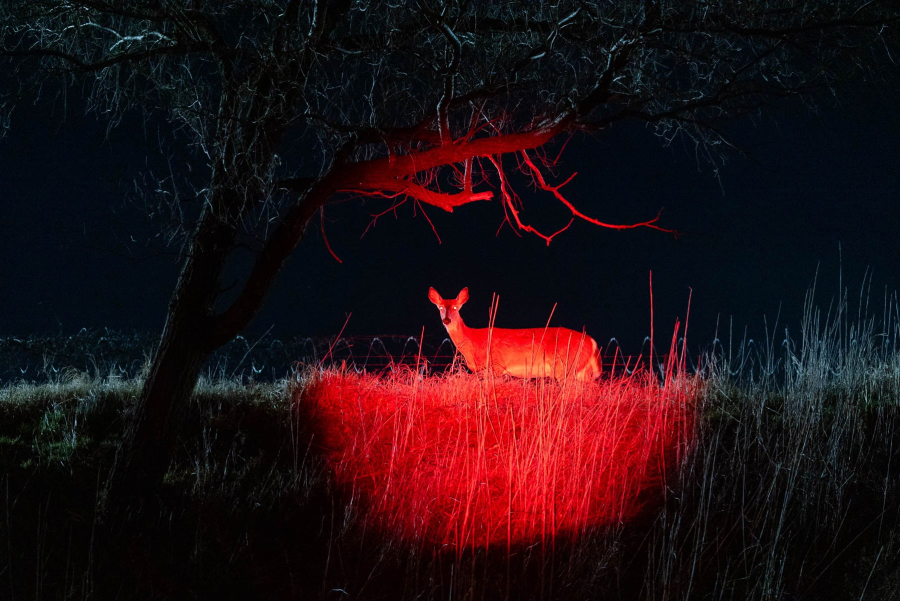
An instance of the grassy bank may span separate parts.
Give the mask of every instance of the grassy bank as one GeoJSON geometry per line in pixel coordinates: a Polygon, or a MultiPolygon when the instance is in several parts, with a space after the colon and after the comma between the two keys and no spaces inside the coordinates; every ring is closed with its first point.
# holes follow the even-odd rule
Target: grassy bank
{"type": "MultiPolygon", "coordinates": [[[[272,384],[245,385],[227,380],[201,382],[191,404],[174,461],[156,499],[132,510],[123,524],[110,534],[96,515],[97,499],[112,461],[125,414],[133,404],[140,382],[90,378],[73,372],[45,385],[11,385],[0,389],[0,597],[7,599],[156,598],[293,599],[900,599],[900,368],[896,326],[878,327],[862,316],[849,326],[842,310],[828,320],[809,309],[803,330],[782,344],[726,345],[704,361],[701,386],[691,400],[690,440],[656,492],[639,496],[633,513],[544,541],[462,549],[379,527],[366,517],[374,504],[364,487],[349,485],[335,469],[334,450],[309,412],[310,372],[272,384]],[[99,553],[101,540],[115,552],[99,553]]],[[[482,391],[491,384],[478,375],[454,374],[425,379],[410,374],[389,376],[386,386],[427,387],[439,398],[441,386],[482,391]]],[[[552,383],[498,383],[518,387],[512,396],[536,406],[553,395],[552,383]]],[[[413,421],[386,421],[378,427],[414,429],[413,421]]]]}

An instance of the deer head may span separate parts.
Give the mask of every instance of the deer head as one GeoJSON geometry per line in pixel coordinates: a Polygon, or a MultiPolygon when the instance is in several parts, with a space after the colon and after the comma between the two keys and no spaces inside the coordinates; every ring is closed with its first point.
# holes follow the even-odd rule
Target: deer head
{"type": "Polygon", "coordinates": [[[448,329],[453,326],[462,324],[462,320],[459,314],[460,310],[469,297],[468,288],[463,288],[459,293],[455,299],[443,299],[440,295],[434,288],[430,288],[428,295],[429,300],[436,305],[439,310],[442,322],[448,329]]]}

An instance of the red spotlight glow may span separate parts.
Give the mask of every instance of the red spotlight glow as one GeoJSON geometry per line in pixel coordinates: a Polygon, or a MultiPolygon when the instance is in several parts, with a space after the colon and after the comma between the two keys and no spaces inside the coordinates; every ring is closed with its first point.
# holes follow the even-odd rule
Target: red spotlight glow
{"type": "Polygon", "coordinates": [[[663,387],[647,374],[614,377],[591,383],[517,380],[461,373],[421,378],[411,371],[386,377],[333,370],[317,372],[301,392],[301,406],[310,413],[320,443],[339,483],[360,494],[370,523],[407,540],[457,548],[549,542],[560,536],[576,538],[587,530],[629,519],[636,512],[638,496],[652,486],[661,491],[665,474],[689,441],[691,405],[698,384],[693,379],[671,376],[663,387]]]}

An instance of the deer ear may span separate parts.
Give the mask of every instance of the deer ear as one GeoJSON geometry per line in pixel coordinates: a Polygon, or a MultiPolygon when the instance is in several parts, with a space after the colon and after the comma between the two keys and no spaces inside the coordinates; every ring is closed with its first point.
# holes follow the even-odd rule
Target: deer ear
{"type": "Polygon", "coordinates": [[[460,307],[469,299],[469,293],[467,287],[462,289],[458,295],[456,300],[457,302],[457,306],[460,307]]]}
{"type": "Polygon", "coordinates": [[[439,304],[443,300],[437,291],[433,287],[429,288],[428,297],[430,301],[434,304],[439,304]]]}

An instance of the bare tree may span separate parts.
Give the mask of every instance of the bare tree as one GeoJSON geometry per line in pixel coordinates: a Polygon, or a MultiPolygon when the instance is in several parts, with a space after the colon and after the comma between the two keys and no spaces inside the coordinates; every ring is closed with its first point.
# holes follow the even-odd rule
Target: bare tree
{"type": "Polygon", "coordinates": [[[114,126],[127,111],[138,111],[151,119],[168,120],[178,142],[189,145],[193,164],[163,179],[184,233],[182,268],[159,343],[112,480],[114,493],[154,486],[167,468],[178,410],[185,406],[209,353],[239,334],[260,310],[274,280],[314,216],[333,201],[355,195],[431,205],[449,211],[472,202],[496,199],[510,225],[550,241],[561,232],[545,232],[528,221],[506,174],[518,168],[574,218],[608,228],[660,227],[655,217],[638,224],[612,224],[584,213],[550,178],[546,144],[577,131],[597,132],[625,119],[645,122],[663,139],[687,135],[702,153],[714,153],[731,144],[721,127],[722,117],[754,113],[773,99],[832,90],[845,81],[862,82],[891,68],[900,8],[889,0],[604,1],[416,0],[182,0],[16,0],[0,3],[0,62],[4,79],[1,122],[8,126],[17,103],[49,90],[83,95],[90,109],[114,126]],[[219,311],[223,270],[234,250],[250,243],[257,257],[233,302],[219,311]]]}

